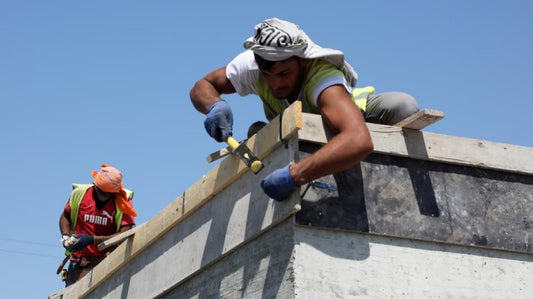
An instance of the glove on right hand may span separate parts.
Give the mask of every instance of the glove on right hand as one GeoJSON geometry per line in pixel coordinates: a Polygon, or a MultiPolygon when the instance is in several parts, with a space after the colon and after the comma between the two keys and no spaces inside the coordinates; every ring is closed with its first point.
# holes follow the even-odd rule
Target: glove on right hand
{"type": "Polygon", "coordinates": [[[284,167],[276,170],[271,173],[262,180],[261,185],[262,189],[269,197],[274,199],[278,201],[282,201],[291,194],[293,190],[297,188],[297,186],[291,176],[289,170],[290,164],[284,167]]]}
{"type": "Polygon", "coordinates": [[[209,135],[217,141],[220,142],[226,141],[228,137],[233,135],[232,134],[233,118],[232,111],[228,103],[222,100],[216,102],[211,105],[205,119],[204,124],[206,130],[209,135]]]}

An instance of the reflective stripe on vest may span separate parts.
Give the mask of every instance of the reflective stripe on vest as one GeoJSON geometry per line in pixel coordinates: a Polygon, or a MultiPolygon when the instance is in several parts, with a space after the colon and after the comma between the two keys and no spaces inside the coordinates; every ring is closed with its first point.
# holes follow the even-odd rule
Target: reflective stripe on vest
{"type": "Polygon", "coordinates": [[[375,91],[374,87],[370,86],[365,86],[367,87],[360,88],[356,88],[352,89],[352,99],[357,106],[361,111],[366,112],[368,96],[371,94],[375,93],[375,91]]]}

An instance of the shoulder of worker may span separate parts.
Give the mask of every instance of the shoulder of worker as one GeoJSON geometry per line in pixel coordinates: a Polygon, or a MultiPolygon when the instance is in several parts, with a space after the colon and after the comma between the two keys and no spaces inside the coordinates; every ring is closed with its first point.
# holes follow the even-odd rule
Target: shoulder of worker
{"type": "Polygon", "coordinates": [[[309,62],[307,69],[307,73],[302,92],[302,98],[306,100],[306,102],[310,103],[308,107],[312,113],[318,113],[318,102],[317,104],[318,97],[325,89],[331,86],[338,85],[344,86],[348,94],[351,90],[351,87],[346,78],[344,73],[334,65],[322,59],[314,59],[309,62]]]}
{"type": "Polygon", "coordinates": [[[226,76],[230,81],[235,88],[239,95],[244,96],[250,94],[257,94],[257,83],[259,76],[259,70],[257,65],[252,50],[246,50],[235,57],[226,67],[226,76]]]}

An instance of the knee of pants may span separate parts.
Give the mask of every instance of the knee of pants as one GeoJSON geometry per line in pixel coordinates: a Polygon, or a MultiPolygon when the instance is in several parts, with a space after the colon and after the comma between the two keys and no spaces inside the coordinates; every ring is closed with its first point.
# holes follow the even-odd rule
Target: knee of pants
{"type": "Polygon", "coordinates": [[[381,103],[382,113],[382,122],[386,124],[392,125],[397,123],[417,112],[419,109],[418,105],[414,97],[409,94],[401,92],[390,92],[385,94],[381,103]]]}
{"type": "Polygon", "coordinates": [[[401,121],[402,120],[419,111],[419,107],[415,99],[411,95],[404,93],[399,93],[402,94],[398,96],[398,101],[396,104],[395,111],[396,109],[397,122],[401,121]]]}
{"type": "Polygon", "coordinates": [[[382,124],[393,125],[410,116],[418,111],[418,105],[415,99],[409,94],[401,92],[384,92],[386,93],[377,94],[369,99],[369,105],[367,108],[367,114],[365,117],[371,122],[381,123],[382,124]]]}

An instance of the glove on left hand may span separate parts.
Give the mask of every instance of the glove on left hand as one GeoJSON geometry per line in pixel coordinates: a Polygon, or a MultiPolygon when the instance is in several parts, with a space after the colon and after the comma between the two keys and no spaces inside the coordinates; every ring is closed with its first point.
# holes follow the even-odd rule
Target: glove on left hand
{"type": "Polygon", "coordinates": [[[92,236],[84,234],[77,234],[73,236],[78,239],[77,242],[67,248],[68,251],[74,252],[81,251],[91,244],[94,244],[94,236],[92,236]]]}
{"type": "Polygon", "coordinates": [[[289,168],[290,164],[284,167],[274,171],[270,174],[261,182],[261,186],[264,192],[270,197],[278,201],[281,201],[290,195],[297,186],[294,181],[290,175],[289,168]]]}

